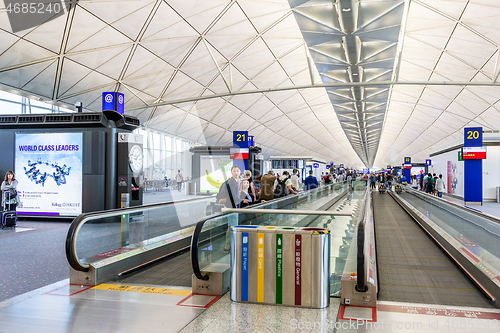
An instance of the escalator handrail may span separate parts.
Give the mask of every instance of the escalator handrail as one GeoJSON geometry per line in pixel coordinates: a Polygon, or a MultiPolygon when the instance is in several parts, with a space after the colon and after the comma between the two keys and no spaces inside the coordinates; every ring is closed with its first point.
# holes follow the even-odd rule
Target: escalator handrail
{"type": "Polygon", "coordinates": [[[164,203],[160,203],[124,208],[120,208],[102,211],[85,213],[81,214],[74,219],[71,224],[68,231],[65,244],[66,256],[69,264],[74,270],[79,271],[88,272],[91,265],[80,262],[76,250],[76,241],[78,237],[78,234],[82,226],[89,221],[105,217],[119,216],[125,214],[129,214],[164,207],[170,206],[175,204],[206,200],[215,197],[215,195],[212,196],[207,196],[190,199],[173,201],[164,203]]]}
{"type": "MultiPolygon", "coordinates": [[[[206,221],[215,218],[219,217],[224,215],[224,213],[220,213],[204,217],[197,223],[191,240],[191,263],[194,275],[200,280],[208,280],[209,278],[208,276],[203,274],[200,269],[198,256],[199,244],[201,232],[206,221]]],[[[257,208],[270,202],[276,200],[274,199],[261,204],[252,205],[249,209],[257,208]]],[[[336,184],[343,184],[343,188],[347,181],[334,183],[327,185],[332,187],[336,184]]],[[[320,187],[318,188],[305,191],[305,192],[324,189],[324,187],[320,187]]],[[[288,199],[292,196],[281,198],[278,200],[288,199]]]]}
{"type": "Polygon", "coordinates": [[[204,217],[197,223],[191,239],[191,262],[194,275],[200,280],[207,280],[210,278],[206,275],[202,275],[199,264],[198,255],[199,243],[201,232],[206,221],[210,219],[216,218],[225,215],[223,213],[216,214],[204,217]]]}

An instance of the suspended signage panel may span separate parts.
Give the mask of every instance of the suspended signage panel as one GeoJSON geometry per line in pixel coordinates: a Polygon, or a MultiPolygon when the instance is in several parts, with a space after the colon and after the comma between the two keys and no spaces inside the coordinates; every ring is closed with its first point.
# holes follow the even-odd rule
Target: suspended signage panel
{"type": "Polygon", "coordinates": [[[462,153],[462,157],[464,160],[477,159],[486,159],[486,151],[487,151],[486,147],[463,147],[462,153]]]}

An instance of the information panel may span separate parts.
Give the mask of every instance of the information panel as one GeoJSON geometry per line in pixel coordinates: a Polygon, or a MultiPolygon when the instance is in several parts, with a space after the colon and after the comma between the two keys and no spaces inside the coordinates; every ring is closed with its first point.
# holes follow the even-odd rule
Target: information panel
{"type": "Polygon", "coordinates": [[[219,189],[223,182],[231,176],[231,168],[233,165],[233,160],[231,160],[230,156],[222,155],[223,156],[202,155],[200,158],[200,191],[203,192],[209,191],[211,193],[218,193],[219,189]]]}
{"type": "Polygon", "coordinates": [[[35,134],[16,134],[15,173],[18,184],[18,195],[21,202],[17,209],[19,214],[50,215],[76,216],[82,213],[82,133],[39,133],[35,134]]]}

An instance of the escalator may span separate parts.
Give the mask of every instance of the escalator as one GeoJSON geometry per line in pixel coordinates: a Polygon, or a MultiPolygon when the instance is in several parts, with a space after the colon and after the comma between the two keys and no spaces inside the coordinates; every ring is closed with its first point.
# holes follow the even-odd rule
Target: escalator
{"type": "Polygon", "coordinates": [[[377,300],[416,303],[489,308],[495,308],[487,298],[424,230],[410,214],[398,204],[395,199],[388,194],[382,194],[375,191],[372,192],[378,266],[378,272],[380,287],[377,300]]]}

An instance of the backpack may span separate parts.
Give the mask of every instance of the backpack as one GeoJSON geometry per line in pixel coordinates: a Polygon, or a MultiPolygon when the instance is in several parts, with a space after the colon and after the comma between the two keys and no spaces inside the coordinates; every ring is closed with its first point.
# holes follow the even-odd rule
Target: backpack
{"type": "Polygon", "coordinates": [[[286,179],[284,180],[277,179],[278,184],[277,185],[275,191],[275,198],[278,198],[286,196],[286,183],[285,185],[286,179]]]}
{"type": "Polygon", "coordinates": [[[432,177],[428,177],[427,180],[427,186],[429,190],[432,190],[433,188],[433,183],[432,179],[433,181],[432,177]]]}

